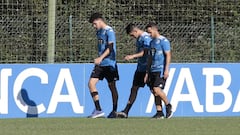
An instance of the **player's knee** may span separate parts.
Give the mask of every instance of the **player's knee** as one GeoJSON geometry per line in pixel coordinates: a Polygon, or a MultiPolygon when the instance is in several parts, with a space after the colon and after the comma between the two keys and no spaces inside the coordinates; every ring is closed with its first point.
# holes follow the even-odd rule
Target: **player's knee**
{"type": "Polygon", "coordinates": [[[89,86],[90,91],[95,89],[95,83],[94,82],[90,80],[88,83],[88,88],[89,86]]]}
{"type": "Polygon", "coordinates": [[[160,95],[153,90],[151,90],[151,91],[154,96],[158,96],[160,95]]]}
{"type": "Polygon", "coordinates": [[[161,89],[158,87],[153,87],[153,91],[152,91],[155,96],[159,95],[157,94],[160,93],[161,93],[161,89]]]}

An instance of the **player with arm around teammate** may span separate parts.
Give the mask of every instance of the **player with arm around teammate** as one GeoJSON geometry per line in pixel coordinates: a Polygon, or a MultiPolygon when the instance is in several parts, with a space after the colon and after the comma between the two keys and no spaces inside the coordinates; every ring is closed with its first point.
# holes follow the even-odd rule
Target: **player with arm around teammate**
{"type": "Polygon", "coordinates": [[[110,89],[112,95],[112,99],[113,107],[111,112],[108,116],[108,118],[115,118],[116,116],[117,107],[118,99],[118,94],[116,86],[116,81],[120,79],[119,78],[116,60],[116,39],[114,30],[109,26],[106,24],[102,16],[103,15],[99,13],[95,13],[90,16],[89,22],[92,23],[93,27],[96,28],[96,34],[98,42],[98,57],[94,59],[94,62],[95,66],[91,74],[88,85],[89,87],[90,93],[93,99],[95,107],[95,109],[92,114],[87,117],[91,118],[95,118],[102,117],[104,116],[104,112],[103,112],[99,102],[99,97],[98,92],[96,88],[96,85],[99,80],[103,80],[104,78],[107,80],[109,89],[110,89]]]}
{"type": "MultiPolygon", "coordinates": [[[[125,29],[127,34],[136,39],[136,53],[129,55],[125,56],[124,60],[130,60],[136,58],[138,58],[137,63],[137,68],[135,72],[132,84],[131,91],[129,98],[129,99],[125,108],[122,112],[118,112],[117,115],[117,117],[122,118],[127,118],[128,116],[128,114],[136,98],[139,88],[145,86],[144,78],[146,73],[147,59],[145,58],[147,58],[144,54],[144,52],[148,50],[150,46],[151,39],[150,35],[146,32],[142,30],[135,25],[131,23],[125,29]]],[[[155,103],[157,108],[157,112],[156,115],[153,116],[153,118],[163,118],[164,116],[163,111],[162,113],[161,101],[160,97],[155,97],[155,99],[157,99],[155,103]]]]}
{"type": "Polygon", "coordinates": [[[159,34],[158,27],[155,23],[151,23],[146,26],[147,31],[150,35],[152,38],[152,40],[150,44],[150,49],[148,52],[148,57],[147,59],[148,63],[146,73],[145,80],[148,84],[148,85],[155,95],[157,95],[161,97],[166,106],[166,118],[171,118],[173,113],[172,112],[172,106],[169,102],[166,95],[163,90],[167,77],[168,79],[169,73],[169,68],[171,59],[170,44],[169,40],[165,37],[159,34]]]}

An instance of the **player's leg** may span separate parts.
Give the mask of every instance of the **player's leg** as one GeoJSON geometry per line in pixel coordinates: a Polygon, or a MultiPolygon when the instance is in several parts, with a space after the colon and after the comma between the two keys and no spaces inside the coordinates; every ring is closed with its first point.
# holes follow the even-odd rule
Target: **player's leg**
{"type": "Polygon", "coordinates": [[[108,115],[108,118],[115,118],[116,117],[116,113],[118,104],[118,92],[116,86],[116,81],[111,81],[113,82],[109,82],[108,85],[112,95],[112,101],[113,105],[111,113],[108,115]]]}
{"type": "Polygon", "coordinates": [[[103,114],[99,101],[99,97],[98,92],[96,86],[96,85],[100,78],[101,81],[102,79],[102,77],[100,77],[101,67],[97,66],[96,65],[93,71],[89,80],[88,85],[90,92],[91,95],[95,106],[95,110],[93,112],[89,117],[90,118],[95,118],[104,116],[104,112],[103,114]]]}
{"type": "Polygon", "coordinates": [[[166,118],[171,118],[172,116],[172,107],[168,100],[166,95],[162,90],[160,87],[153,87],[153,89],[157,96],[161,97],[161,99],[162,99],[166,106],[166,118]]]}
{"type": "Polygon", "coordinates": [[[162,110],[162,101],[160,96],[158,96],[154,95],[156,110],[157,110],[156,114],[151,118],[162,119],[164,118],[164,114],[162,110]]]}
{"type": "Polygon", "coordinates": [[[104,71],[105,78],[106,78],[108,82],[108,86],[111,92],[112,96],[112,102],[113,106],[112,110],[108,116],[108,118],[116,118],[116,114],[118,103],[118,92],[116,86],[116,81],[120,79],[119,78],[117,66],[113,67],[106,67],[104,71]]]}
{"type": "Polygon", "coordinates": [[[124,110],[122,111],[117,113],[117,117],[122,118],[127,118],[128,116],[128,114],[132,106],[135,101],[137,96],[138,90],[140,87],[144,87],[145,86],[144,79],[146,73],[144,72],[138,72],[136,71],[134,75],[133,83],[131,89],[130,95],[126,106],[124,110]]]}
{"type": "Polygon", "coordinates": [[[128,102],[124,110],[123,110],[127,115],[128,113],[136,99],[139,87],[140,86],[132,86],[131,91],[128,102]]]}
{"type": "Polygon", "coordinates": [[[163,90],[165,85],[165,82],[166,80],[160,77],[161,72],[160,74],[160,72],[155,72],[150,74],[152,75],[149,77],[151,77],[150,81],[151,79],[151,87],[156,96],[159,96],[164,103],[165,103],[166,107],[166,118],[171,118],[172,116],[172,107],[168,100],[166,95],[163,90]]]}
{"type": "Polygon", "coordinates": [[[153,88],[155,86],[159,86],[159,84],[158,84],[159,82],[157,81],[156,80],[156,74],[152,73],[150,73],[148,77],[149,77],[148,80],[147,84],[150,89],[150,90],[154,96],[154,99],[157,112],[156,113],[152,118],[161,119],[165,118],[164,117],[164,114],[162,110],[162,100],[160,96],[156,93],[155,92],[153,88]],[[157,82],[158,82],[157,84],[156,82],[157,82]]]}
{"type": "Polygon", "coordinates": [[[136,99],[139,87],[140,86],[132,86],[131,91],[128,102],[124,110],[122,111],[124,112],[128,115],[129,112],[132,106],[136,99]]]}
{"type": "Polygon", "coordinates": [[[129,94],[129,98],[126,106],[121,112],[117,112],[117,117],[120,118],[128,118],[128,114],[132,106],[136,99],[138,90],[139,88],[139,86],[132,86],[130,96],[129,94]]]}
{"type": "Polygon", "coordinates": [[[97,78],[90,78],[88,85],[89,87],[90,93],[92,97],[95,104],[95,106],[96,110],[102,111],[101,110],[101,108],[99,104],[99,97],[98,92],[96,88],[96,85],[99,79],[97,78]]]}

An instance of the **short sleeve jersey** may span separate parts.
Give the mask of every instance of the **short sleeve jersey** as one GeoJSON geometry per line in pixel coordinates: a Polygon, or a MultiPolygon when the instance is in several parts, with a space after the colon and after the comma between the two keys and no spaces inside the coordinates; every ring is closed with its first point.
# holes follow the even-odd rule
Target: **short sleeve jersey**
{"type": "Polygon", "coordinates": [[[152,59],[151,72],[161,72],[161,74],[163,74],[166,61],[165,55],[165,51],[166,52],[170,51],[170,44],[169,40],[165,37],[163,36],[159,36],[161,37],[155,38],[152,40],[150,46],[151,44],[151,51],[152,59]]]}
{"type": "MultiPolygon", "coordinates": [[[[150,48],[150,43],[152,39],[151,39],[150,35],[146,32],[145,32],[137,39],[136,44],[136,52],[138,53],[145,49],[146,47],[147,49],[150,48]]],[[[147,56],[141,56],[143,57],[139,57],[138,60],[137,71],[140,72],[144,72],[146,71],[147,63],[147,56]]]]}
{"type": "Polygon", "coordinates": [[[98,56],[102,55],[109,46],[108,44],[111,43],[113,43],[113,48],[108,56],[104,58],[100,64],[100,66],[110,66],[115,67],[116,61],[116,39],[114,29],[113,31],[112,27],[108,26],[106,28],[98,30],[97,31],[96,36],[97,34],[98,46],[98,56]]]}

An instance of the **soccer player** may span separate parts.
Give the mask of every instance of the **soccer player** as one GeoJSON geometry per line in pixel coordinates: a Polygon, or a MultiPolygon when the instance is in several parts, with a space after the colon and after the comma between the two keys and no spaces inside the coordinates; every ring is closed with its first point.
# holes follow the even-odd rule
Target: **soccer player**
{"type": "Polygon", "coordinates": [[[93,27],[96,28],[96,34],[98,42],[98,57],[94,59],[94,62],[95,66],[91,74],[90,79],[88,84],[90,92],[94,102],[95,108],[94,112],[89,116],[87,117],[92,118],[104,117],[104,113],[101,108],[99,101],[99,96],[98,92],[96,88],[96,85],[99,80],[103,80],[104,78],[107,80],[109,89],[110,89],[112,96],[112,98],[113,108],[111,112],[107,117],[110,118],[115,118],[116,116],[117,107],[118,99],[118,94],[116,86],[116,81],[120,79],[119,78],[116,60],[116,39],[114,30],[109,26],[105,23],[103,16],[99,13],[95,13],[90,16],[89,22],[92,23],[93,27]]]}
{"type": "Polygon", "coordinates": [[[165,37],[159,34],[158,27],[155,23],[151,23],[146,26],[147,31],[150,35],[152,38],[150,45],[151,48],[148,53],[148,64],[146,72],[145,81],[148,81],[148,85],[153,92],[157,95],[161,97],[161,98],[164,102],[166,106],[166,118],[171,118],[173,113],[172,112],[172,106],[169,102],[166,95],[163,91],[164,86],[167,78],[168,78],[169,74],[169,68],[171,59],[170,44],[169,40],[165,37]]]}
{"type": "MultiPolygon", "coordinates": [[[[144,54],[144,51],[147,51],[150,47],[151,38],[149,34],[138,28],[138,27],[131,23],[125,29],[127,34],[134,38],[136,38],[136,53],[134,54],[125,56],[125,60],[130,60],[138,57],[137,68],[135,72],[130,94],[128,102],[125,108],[122,112],[118,112],[117,115],[117,117],[122,118],[127,118],[128,116],[129,111],[131,108],[136,98],[138,90],[140,87],[144,87],[145,85],[144,79],[146,72],[147,61],[146,57],[147,58],[144,54]]],[[[153,116],[153,118],[164,118],[164,114],[162,112],[161,101],[160,97],[155,97],[155,98],[157,102],[155,102],[157,108],[157,112],[156,115],[153,116]]]]}

